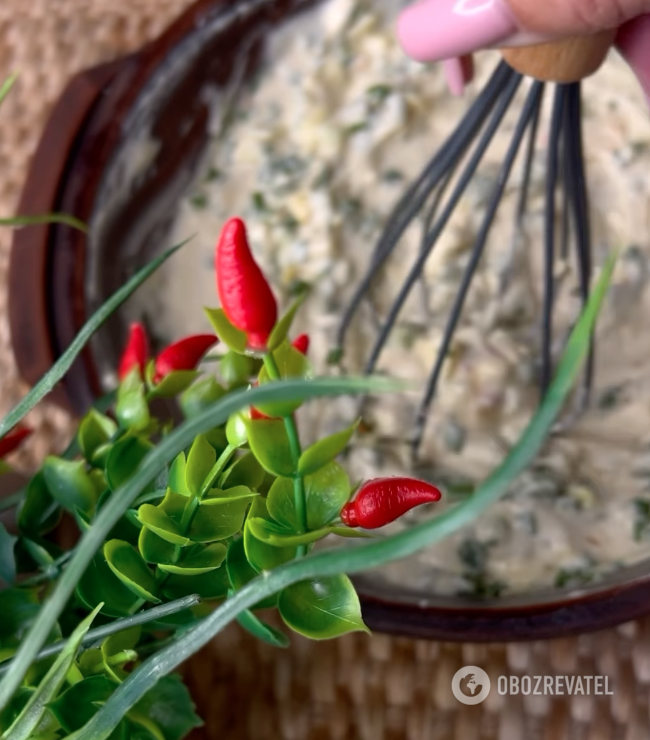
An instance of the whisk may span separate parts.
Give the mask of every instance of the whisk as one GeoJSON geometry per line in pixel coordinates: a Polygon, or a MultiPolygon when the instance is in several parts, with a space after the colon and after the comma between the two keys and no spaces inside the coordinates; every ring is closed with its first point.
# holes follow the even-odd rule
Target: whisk
{"type": "MultiPolygon", "coordinates": [[[[553,308],[556,291],[554,270],[559,241],[559,254],[566,259],[570,251],[575,256],[581,301],[587,302],[592,271],[591,240],[581,117],[581,80],[600,67],[611,44],[611,33],[502,52],[503,57],[488,82],[450,137],[397,202],[374,249],[369,264],[342,317],[337,336],[338,353],[342,356],[347,332],[364,301],[369,300],[373,284],[389,258],[395,253],[412,222],[422,222],[420,250],[385,318],[379,324],[378,333],[365,367],[365,373],[373,373],[405,302],[420,279],[427,262],[510,107],[525,77],[532,79],[485,211],[449,314],[438,351],[418,407],[410,443],[413,459],[417,458],[427,419],[441,376],[441,372],[500,203],[519,154],[523,148],[522,180],[515,211],[514,235],[521,232],[526,214],[541,111],[546,88],[551,84],[553,98],[546,157],[543,256],[543,293],[541,325],[539,389],[542,399],[553,375],[553,308]]],[[[594,370],[593,339],[578,398],[578,413],[588,405],[594,370]]],[[[501,278],[505,285],[510,277],[507,272],[501,278]]]]}

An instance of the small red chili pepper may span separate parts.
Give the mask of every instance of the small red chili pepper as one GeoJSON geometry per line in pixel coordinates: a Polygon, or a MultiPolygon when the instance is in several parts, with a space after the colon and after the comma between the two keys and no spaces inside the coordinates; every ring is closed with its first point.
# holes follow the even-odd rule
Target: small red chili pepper
{"type": "Polygon", "coordinates": [[[141,378],[143,378],[149,352],[147,335],[142,323],[133,322],[130,326],[130,331],[128,340],[120,360],[118,375],[120,381],[124,380],[133,369],[137,367],[141,378]]]}
{"type": "Polygon", "coordinates": [[[253,257],[247,238],[245,224],[240,218],[232,218],[224,226],[217,245],[215,255],[215,264],[218,292],[223,310],[231,323],[237,328],[247,334],[249,345],[254,349],[264,349],[269,336],[277,321],[277,305],[276,300],[266,279],[253,257]]]}
{"type": "Polygon", "coordinates": [[[440,490],[428,482],[404,477],[388,477],[371,480],[362,485],[353,501],[347,503],[341,511],[341,519],[347,527],[361,527],[365,529],[375,529],[391,523],[413,508],[422,504],[439,501],[441,497],[440,490]]]}
{"type": "Polygon", "coordinates": [[[293,341],[292,346],[304,355],[307,355],[309,347],[310,341],[310,337],[306,334],[301,334],[293,341]]]}
{"type": "Polygon", "coordinates": [[[0,441],[0,458],[3,458],[7,455],[12,452],[28,437],[33,433],[33,430],[27,427],[17,427],[4,436],[0,441]]]}
{"type": "Polygon", "coordinates": [[[250,418],[253,420],[273,420],[275,419],[264,414],[255,407],[250,407],[250,418]]]}
{"type": "Polygon", "coordinates": [[[215,335],[193,335],[184,338],[170,345],[161,351],[155,362],[154,382],[158,383],[171,372],[183,370],[193,370],[210,347],[219,341],[215,335]]]}

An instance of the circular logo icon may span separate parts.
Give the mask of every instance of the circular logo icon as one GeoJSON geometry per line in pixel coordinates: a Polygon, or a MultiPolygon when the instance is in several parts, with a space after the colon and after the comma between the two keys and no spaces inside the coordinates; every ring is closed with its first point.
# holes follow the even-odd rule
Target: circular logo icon
{"type": "Polygon", "coordinates": [[[466,705],[475,705],[484,701],[487,697],[490,691],[491,685],[488,674],[481,668],[474,666],[465,666],[456,672],[452,680],[452,692],[457,700],[466,705]]]}

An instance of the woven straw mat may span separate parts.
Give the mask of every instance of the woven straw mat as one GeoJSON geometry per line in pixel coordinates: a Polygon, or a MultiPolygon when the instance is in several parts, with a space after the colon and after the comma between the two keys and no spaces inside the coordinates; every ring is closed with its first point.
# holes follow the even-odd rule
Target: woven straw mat
{"type": "MultiPolygon", "coordinates": [[[[650,736],[649,702],[650,670],[650,618],[595,635],[537,643],[480,646],[437,643],[382,636],[353,635],[335,642],[313,643],[293,637],[291,649],[282,652],[257,642],[233,626],[185,667],[186,676],[206,725],[192,736],[198,738],[313,739],[408,740],[549,739],[604,739],[647,740],[650,736]],[[464,665],[482,665],[494,679],[500,675],[608,675],[615,695],[598,697],[499,696],[494,688],[485,703],[472,707],[459,704],[449,690],[453,673],[464,665]]],[[[191,0],[0,0],[0,77],[17,70],[21,78],[0,111],[0,215],[13,214],[26,170],[48,112],[70,76],[84,67],[115,58],[155,37],[191,0]]],[[[29,421],[38,430],[16,462],[27,469],[48,452],[65,444],[72,422],[58,409],[44,407],[33,413],[29,421]]],[[[5,291],[0,291],[0,411],[5,412],[26,391],[16,372],[10,350],[5,291]]],[[[6,277],[11,233],[0,229],[0,281],[6,277]]]]}

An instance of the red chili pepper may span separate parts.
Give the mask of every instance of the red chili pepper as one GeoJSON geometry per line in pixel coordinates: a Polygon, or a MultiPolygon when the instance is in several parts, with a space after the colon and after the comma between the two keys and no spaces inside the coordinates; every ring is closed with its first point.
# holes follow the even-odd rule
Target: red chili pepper
{"type": "Polygon", "coordinates": [[[225,224],[216,247],[215,264],[218,292],[223,310],[231,323],[237,328],[247,334],[249,345],[254,349],[264,349],[270,334],[277,321],[277,303],[269,285],[259,266],[254,259],[249,246],[244,222],[238,218],[232,218],[225,224]]]}
{"type": "Polygon", "coordinates": [[[3,458],[14,450],[28,437],[33,433],[33,430],[27,427],[17,427],[4,436],[0,441],[0,458],[3,458]]]}
{"type": "Polygon", "coordinates": [[[275,419],[264,414],[255,407],[250,407],[250,418],[253,420],[273,420],[275,419]]]}
{"type": "Polygon", "coordinates": [[[309,349],[310,339],[307,334],[301,334],[293,341],[292,346],[304,355],[307,355],[308,349],[309,349]]]}
{"type": "Polygon", "coordinates": [[[219,341],[215,335],[193,335],[182,339],[170,345],[161,351],[155,362],[154,382],[158,383],[171,372],[182,370],[193,370],[210,347],[219,341]]]}
{"type": "Polygon", "coordinates": [[[130,325],[130,332],[128,340],[120,360],[118,375],[120,381],[124,380],[133,369],[137,367],[141,378],[143,378],[149,352],[147,334],[142,324],[135,322],[130,325]]]}
{"type": "Polygon", "coordinates": [[[354,500],[346,504],[341,511],[341,519],[347,527],[361,527],[365,529],[375,529],[391,523],[413,508],[422,504],[439,501],[441,497],[440,490],[428,482],[404,477],[388,477],[371,480],[361,486],[354,500]]]}

